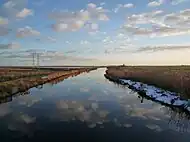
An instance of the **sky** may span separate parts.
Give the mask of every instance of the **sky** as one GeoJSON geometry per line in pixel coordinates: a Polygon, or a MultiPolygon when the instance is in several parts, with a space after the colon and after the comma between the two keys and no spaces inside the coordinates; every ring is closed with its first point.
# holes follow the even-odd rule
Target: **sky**
{"type": "Polygon", "coordinates": [[[7,65],[33,65],[32,58],[34,53],[40,55],[40,65],[106,65],[115,64],[138,65],[182,65],[190,64],[190,35],[190,0],[103,0],[19,0],[0,0],[0,66],[7,65]]]}

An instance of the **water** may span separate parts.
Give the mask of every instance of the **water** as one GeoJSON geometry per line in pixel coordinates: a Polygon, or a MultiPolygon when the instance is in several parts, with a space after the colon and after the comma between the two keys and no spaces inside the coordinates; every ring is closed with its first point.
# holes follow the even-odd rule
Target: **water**
{"type": "Polygon", "coordinates": [[[190,126],[188,118],[185,114],[177,110],[173,110],[169,108],[145,99],[139,98],[137,93],[133,92],[129,89],[112,83],[105,79],[103,75],[106,69],[99,69],[89,73],[85,73],[78,76],[61,81],[61,79],[52,83],[46,84],[38,88],[33,88],[23,95],[19,94],[15,97],[9,98],[9,102],[0,104],[0,138],[1,142],[16,141],[23,142],[46,141],[78,141],[82,140],[95,141],[111,141],[151,142],[190,142],[190,126]]]}

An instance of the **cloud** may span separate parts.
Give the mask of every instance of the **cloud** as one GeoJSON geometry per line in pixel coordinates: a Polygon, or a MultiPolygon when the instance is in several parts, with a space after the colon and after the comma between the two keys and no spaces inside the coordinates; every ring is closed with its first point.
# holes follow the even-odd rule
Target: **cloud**
{"type": "Polygon", "coordinates": [[[185,2],[190,1],[188,0],[174,0],[170,3],[173,5],[177,5],[182,3],[185,2]]]}
{"type": "Polygon", "coordinates": [[[0,25],[7,25],[8,23],[8,19],[4,18],[0,16],[0,25]]]}
{"type": "Polygon", "coordinates": [[[186,17],[190,17],[190,9],[187,9],[180,11],[180,15],[186,17]]]}
{"type": "Polygon", "coordinates": [[[172,26],[183,27],[190,27],[190,9],[186,9],[184,10],[183,10],[177,13],[173,13],[165,15],[163,19],[164,19],[164,23],[168,24],[172,26]]]}
{"type": "Polygon", "coordinates": [[[86,23],[86,28],[91,32],[93,32],[98,31],[99,27],[100,26],[96,23],[88,23],[87,25],[86,23]]]}
{"type": "Polygon", "coordinates": [[[33,123],[37,120],[36,119],[35,117],[32,117],[26,114],[22,114],[21,116],[20,114],[20,119],[27,124],[33,123]]]}
{"type": "MultiPolygon", "coordinates": [[[[107,15],[105,14],[108,12],[107,10],[102,8],[103,7],[97,7],[96,4],[90,3],[89,3],[86,10],[83,9],[79,11],[74,12],[64,11],[60,12],[54,11],[53,12],[49,14],[49,18],[56,21],[56,23],[52,25],[52,29],[57,32],[73,31],[77,31],[84,27],[86,26],[84,25],[88,25],[89,21],[91,23],[95,21],[108,21],[109,19],[107,15]]],[[[97,25],[92,24],[91,27],[92,27],[91,29],[95,28],[96,30],[97,26],[97,25]]]]}
{"type": "Polygon", "coordinates": [[[86,40],[81,40],[80,43],[81,45],[85,45],[90,44],[90,42],[86,40]]]}
{"type": "Polygon", "coordinates": [[[134,14],[131,16],[127,17],[127,23],[130,24],[145,24],[150,23],[154,20],[157,20],[159,17],[160,16],[163,14],[163,11],[159,10],[155,11],[154,11],[147,13],[138,14],[134,14]]]}
{"type": "Polygon", "coordinates": [[[132,25],[124,25],[123,29],[124,29],[126,33],[134,35],[148,35],[152,33],[152,31],[147,29],[143,28],[136,27],[132,25]]]}
{"type": "Polygon", "coordinates": [[[77,53],[76,52],[78,51],[74,50],[70,50],[65,52],[67,54],[77,53]]]}
{"type": "MultiPolygon", "coordinates": [[[[29,49],[31,50],[26,50],[10,52],[3,52],[0,56],[6,59],[18,60],[24,60],[28,61],[28,59],[32,59],[32,53],[36,53],[40,54],[40,61],[44,61],[47,60],[49,61],[45,63],[47,64],[51,64],[49,63],[58,64],[62,64],[64,60],[65,61],[69,64],[70,63],[75,63],[88,62],[95,61],[95,59],[81,57],[79,56],[69,56],[64,53],[66,52],[61,52],[50,50],[45,50],[33,49],[29,49]]],[[[30,60],[31,65],[32,64],[32,60],[30,60]]]]}
{"type": "Polygon", "coordinates": [[[49,14],[49,18],[58,22],[63,22],[68,23],[66,22],[70,23],[74,21],[87,21],[89,18],[89,12],[85,10],[81,10],[76,12],[62,11],[63,12],[53,11],[53,12],[49,14]]]}
{"type": "Polygon", "coordinates": [[[92,20],[96,20],[105,21],[109,20],[108,16],[105,14],[108,12],[110,12],[102,7],[97,7],[95,4],[91,3],[89,4],[88,4],[86,12],[90,13],[89,14],[89,19],[92,20]]]}
{"type": "Polygon", "coordinates": [[[134,7],[134,4],[130,3],[126,4],[124,4],[123,7],[126,8],[130,8],[134,7]]]}
{"type": "Polygon", "coordinates": [[[25,8],[23,10],[16,14],[16,17],[19,18],[24,18],[30,15],[33,15],[33,11],[29,9],[25,8]]]}
{"type": "Polygon", "coordinates": [[[57,32],[72,31],[76,31],[80,29],[84,26],[84,21],[79,21],[81,20],[77,21],[73,21],[69,23],[70,22],[66,23],[62,22],[61,23],[57,23],[52,25],[53,30],[57,32]]]}
{"type": "Polygon", "coordinates": [[[130,3],[126,4],[117,4],[116,8],[113,9],[114,13],[116,13],[122,8],[133,8],[134,6],[134,4],[130,3]]]}
{"type": "Polygon", "coordinates": [[[125,25],[123,28],[126,33],[137,36],[141,35],[142,36],[147,36],[152,38],[157,37],[175,36],[179,35],[190,34],[190,29],[186,28],[177,28],[166,26],[158,25],[154,25],[153,28],[145,28],[135,27],[132,25],[125,25]]]}
{"type": "Polygon", "coordinates": [[[153,38],[155,37],[159,37],[174,36],[181,35],[190,34],[190,13],[189,15],[190,10],[188,9],[186,9],[179,12],[175,13],[164,14],[164,12],[160,10],[156,11],[153,11],[148,13],[134,14],[128,17],[127,16],[127,21],[125,25],[123,27],[124,33],[128,34],[131,36],[145,36],[153,38]],[[145,27],[143,26],[142,28],[142,25],[145,25],[145,27]]]}
{"type": "Polygon", "coordinates": [[[4,26],[1,26],[0,24],[0,36],[4,36],[8,34],[10,33],[8,32],[12,31],[8,28],[4,26]]]}
{"type": "Polygon", "coordinates": [[[43,36],[45,37],[40,37],[35,40],[43,42],[49,42],[47,41],[52,42],[56,42],[56,39],[50,36],[47,37],[43,36]]]}
{"type": "Polygon", "coordinates": [[[162,3],[161,2],[153,1],[148,3],[148,7],[156,7],[161,5],[162,3]]]}
{"type": "Polygon", "coordinates": [[[166,46],[163,45],[161,46],[148,46],[139,48],[136,52],[145,52],[149,51],[154,52],[158,51],[171,50],[175,50],[186,49],[190,49],[190,44],[189,46],[187,45],[182,46],[184,45],[179,46],[181,45],[164,45],[166,46]]]}
{"type": "Polygon", "coordinates": [[[45,1],[43,0],[39,1],[41,0],[37,0],[32,3],[32,4],[36,6],[42,6],[43,5],[45,1]]]}
{"type": "Polygon", "coordinates": [[[47,37],[48,40],[54,42],[56,42],[56,39],[52,37],[48,36],[50,37],[47,37]]]}
{"type": "Polygon", "coordinates": [[[40,34],[40,32],[35,30],[28,26],[27,26],[23,28],[19,28],[17,31],[16,36],[20,38],[34,36],[39,36],[40,34]]]}
{"type": "Polygon", "coordinates": [[[13,49],[20,48],[20,44],[15,42],[7,44],[0,44],[0,50],[3,49],[13,49]]]}
{"type": "Polygon", "coordinates": [[[178,22],[182,20],[183,18],[181,16],[177,15],[174,13],[170,14],[169,14],[164,17],[164,22],[167,23],[172,23],[173,25],[173,22],[178,22]]]}
{"type": "Polygon", "coordinates": [[[8,18],[16,18],[16,15],[20,12],[27,6],[27,2],[29,1],[26,0],[8,0],[8,1],[4,3],[0,9],[0,16],[10,19],[8,18]]]}
{"type": "Polygon", "coordinates": [[[100,5],[101,6],[105,5],[106,3],[105,2],[101,2],[100,5]]]}
{"type": "Polygon", "coordinates": [[[148,3],[148,7],[155,7],[159,6],[163,4],[167,4],[176,5],[181,4],[181,3],[189,1],[190,0],[159,0],[157,1],[152,1],[148,3]]]}

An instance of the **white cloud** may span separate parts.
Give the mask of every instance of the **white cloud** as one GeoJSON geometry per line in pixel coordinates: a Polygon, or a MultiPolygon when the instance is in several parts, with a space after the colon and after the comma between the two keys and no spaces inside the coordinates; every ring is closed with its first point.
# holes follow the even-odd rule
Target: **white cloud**
{"type": "Polygon", "coordinates": [[[93,9],[97,7],[96,4],[92,3],[89,3],[88,6],[88,8],[92,8],[93,9]]]}
{"type": "Polygon", "coordinates": [[[71,42],[69,41],[65,41],[66,44],[71,44],[71,42]]]}
{"type": "MultiPolygon", "coordinates": [[[[89,21],[91,23],[97,21],[108,21],[109,19],[109,18],[106,14],[108,11],[105,9],[101,7],[97,7],[96,4],[90,3],[89,3],[86,10],[83,9],[79,11],[75,12],[64,11],[62,12],[55,12],[57,11],[52,12],[49,16],[49,18],[54,20],[58,23],[53,24],[52,27],[55,31],[59,32],[70,31],[75,31],[79,30],[87,25],[88,27],[89,23],[88,25],[89,21]]],[[[98,25],[90,24],[90,28],[89,29],[95,30],[99,27],[96,26],[98,25]]]]}
{"type": "Polygon", "coordinates": [[[59,32],[66,31],[68,28],[68,24],[62,23],[57,23],[53,25],[52,26],[53,30],[57,31],[55,32],[59,32]]]}
{"type": "Polygon", "coordinates": [[[88,32],[90,35],[94,35],[99,32],[99,25],[96,23],[87,23],[85,26],[85,28],[88,32]]]}
{"type": "Polygon", "coordinates": [[[190,1],[188,0],[174,0],[170,3],[173,5],[177,5],[182,3],[185,2],[190,1]]]}
{"type": "Polygon", "coordinates": [[[23,10],[18,13],[17,13],[16,17],[19,18],[24,18],[30,15],[33,15],[33,11],[29,9],[25,8],[23,10]]]}
{"type": "Polygon", "coordinates": [[[0,24],[0,36],[4,36],[8,34],[10,30],[11,29],[6,28],[8,27],[2,26],[0,24]]]}
{"type": "Polygon", "coordinates": [[[123,7],[126,8],[130,8],[134,7],[134,4],[130,3],[126,4],[124,4],[123,7]]]}
{"type": "Polygon", "coordinates": [[[8,1],[2,5],[6,8],[12,8],[17,4],[12,1],[8,1]]]}
{"type": "Polygon", "coordinates": [[[102,21],[108,21],[109,19],[107,15],[105,14],[100,14],[99,16],[99,20],[102,21]]]}
{"type": "Polygon", "coordinates": [[[116,8],[113,9],[114,13],[116,13],[122,8],[133,8],[134,6],[134,4],[130,3],[126,4],[117,4],[116,8]]]}
{"type": "Polygon", "coordinates": [[[153,1],[148,3],[148,7],[156,7],[161,5],[162,3],[161,2],[153,1]]]}
{"type": "Polygon", "coordinates": [[[4,18],[0,16],[0,25],[7,25],[8,23],[8,19],[4,18]]]}
{"type": "Polygon", "coordinates": [[[182,26],[187,27],[189,27],[190,23],[190,9],[186,9],[184,10],[183,10],[178,13],[174,13],[168,14],[164,16],[164,22],[168,24],[173,25],[180,27],[182,26]]]}
{"type": "Polygon", "coordinates": [[[27,5],[27,0],[7,0],[0,9],[0,15],[4,17],[9,19],[10,18],[16,18],[16,15],[24,9],[27,5]]]}
{"type": "Polygon", "coordinates": [[[178,22],[182,20],[183,18],[181,16],[177,15],[174,13],[170,14],[165,15],[164,20],[165,23],[169,23],[173,24],[174,22],[178,22]]]}
{"type": "Polygon", "coordinates": [[[190,49],[190,46],[188,45],[159,45],[161,46],[157,45],[159,46],[150,46],[142,47],[136,50],[135,52],[145,52],[149,51],[153,52],[167,50],[175,50],[186,49],[190,49]]]}
{"type": "Polygon", "coordinates": [[[35,36],[39,36],[40,34],[40,32],[35,30],[28,26],[27,26],[23,28],[19,28],[17,31],[16,36],[20,38],[25,37],[35,36]]]}
{"type": "Polygon", "coordinates": [[[52,37],[48,36],[50,37],[47,37],[48,40],[54,42],[56,42],[56,39],[52,37]]]}
{"type": "Polygon", "coordinates": [[[0,44],[0,49],[13,49],[20,48],[20,44],[15,42],[11,42],[13,43],[5,44],[0,44]]]}
{"type": "Polygon", "coordinates": [[[186,17],[186,18],[190,18],[190,9],[186,9],[181,11],[180,10],[180,15],[186,17]]]}
{"type": "Polygon", "coordinates": [[[153,11],[148,13],[134,14],[128,17],[126,23],[123,27],[125,33],[130,35],[133,36],[145,36],[153,38],[156,37],[174,36],[190,34],[190,11],[189,9],[185,9],[185,10],[175,13],[164,14],[164,12],[159,10],[160,11],[153,11]],[[146,29],[141,27],[145,25],[146,25],[146,29]]]}
{"type": "Polygon", "coordinates": [[[101,2],[100,5],[101,6],[105,5],[105,2],[101,2]]]}
{"type": "Polygon", "coordinates": [[[93,31],[97,31],[99,28],[98,24],[94,23],[93,22],[90,26],[90,27],[93,31]]]}
{"type": "Polygon", "coordinates": [[[126,34],[120,33],[115,37],[119,38],[122,38],[126,36],[124,35],[126,34]]]}
{"type": "Polygon", "coordinates": [[[85,45],[90,44],[90,42],[86,40],[81,40],[80,43],[81,45],[85,45]]]}
{"type": "Polygon", "coordinates": [[[161,37],[172,36],[176,36],[181,35],[190,34],[190,29],[186,28],[173,28],[165,27],[162,27],[158,28],[154,30],[153,31],[152,37],[161,37]]]}
{"type": "Polygon", "coordinates": [[[127,17],[127,23],[130,24],[145,24],[150,23],[154,20],[157,20],[159,16],[164,12],[160,10],[157,11],[153,11],[148,13],[137,14],[133,14],[132,16],[127,17]]]}
{"type": "Polygon", "coordinates": [[[53,30],[57,32],[72,31],[76,31],[83,27],[84,26],[84,22],[79,20],[80,21],[73,21],[69,23],[62,23],[64,22],[60,23],[57,23],[53,25],[52,26],[53,30]]]}
{"type": "Polygon", "coordinates": [[[131,25],[126,25],[123,27],[126,33],[138,36],[140,35],[143,36],[147,36],[152,38],[155,37],[159,37],[174,36],[181,35],[190,34],[190,29],[186,28],[174,28],[166,26],[156,25],[158,26],[153,26],[153,28],[143,28],[135,27],[131,25]]]}

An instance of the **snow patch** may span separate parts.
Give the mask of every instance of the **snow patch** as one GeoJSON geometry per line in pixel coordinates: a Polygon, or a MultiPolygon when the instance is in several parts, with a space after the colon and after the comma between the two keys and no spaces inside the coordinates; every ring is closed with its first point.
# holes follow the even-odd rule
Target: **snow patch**
{"type": "Polygon", "coordinates": [[[184,100],[181,99],[177,94],[177,93],[172,92],[161,89],[156,87],[139,82],[132,81],[130,80],[120,79],[121,83],[122,81],[123,83],[133,87],[135,87],[133,88],[139,91],[145,92],[147,97],[149,97],[153,99],[162,103],[164,103],[168,105],[178,106],[182,106],[188,110],[189,112],[190,110],[190,103],[187,102],[190,102],[190,101],[184,100]]]}

